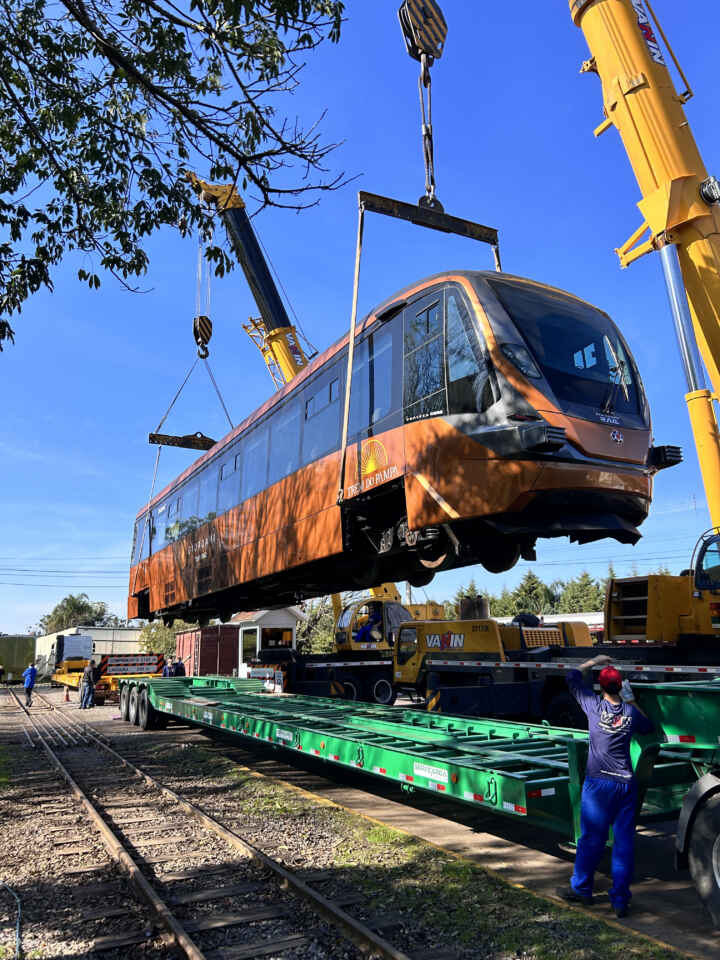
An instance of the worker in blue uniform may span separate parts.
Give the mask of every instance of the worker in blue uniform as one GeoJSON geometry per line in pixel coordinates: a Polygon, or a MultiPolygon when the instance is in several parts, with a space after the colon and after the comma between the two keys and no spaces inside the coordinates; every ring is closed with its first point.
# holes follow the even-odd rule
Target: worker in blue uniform
{"type": "Polygon", "coordinates": [[[379,603],[370,605],[367,621],[359,628],[354,639],[356,643],[371,642],[379,642],[382,638],[382,628],[383,618],[382,605],[379,603]]]}
{"type": "Polygon", "coordinates": [[[28,666],[23,673],[24,687],[27,707],[32,706],[32,695],[35,684],[37,673],[35,666],[31,663],[28,666]]]}
{"type": "Polygon", "coordinates": [[[607,666],[599,672],[598,681],[602,692],[598,695],[593,690],[587,675],[591,668],[610,663],[611,657],[601,655],[587,661],[567,674],[568,687],[587,717],[589,730],[589,753],[581,800],[581,836],[578,841],[574,871],[568,887],[558,889],[557,894],[567,901],[591,905],[595,872],[605,850],[610,826],[614,835],[611,870],[613,885],[608,893],[617,917],[626,917],[631,896],[630,888],[634,867],[634,840],[638,793],[629,753],[632,735],[652,733],[653,725],[635,701],[631,686],[615,667],[607,666]]]}

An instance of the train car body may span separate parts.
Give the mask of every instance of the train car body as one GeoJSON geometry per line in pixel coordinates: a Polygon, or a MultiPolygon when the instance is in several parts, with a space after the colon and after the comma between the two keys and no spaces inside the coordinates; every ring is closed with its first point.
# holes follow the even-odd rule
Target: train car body
{"type": "Polygon", "coordinates": [[[536,538],[564,536],[581,543],[611,537],[628,544],[636,541],[651,500],[652,478],[660,459],[651,444],[650,415],[638,371],[624,339],[606,314],[568,293],[507,274],[465,271],[435,275],[394,295],[358,325],[351,382],[347,457],[342,497],[338,498],[348,336],[325,351],[139,512],[133,542],[128,609],[129,617],[226,616],[236,610],[293,603],[306,597],[404,579],[421,587],[439,570],[481,562],[494,573],[510,568],[521,556],[532,560],[536,538]]]}

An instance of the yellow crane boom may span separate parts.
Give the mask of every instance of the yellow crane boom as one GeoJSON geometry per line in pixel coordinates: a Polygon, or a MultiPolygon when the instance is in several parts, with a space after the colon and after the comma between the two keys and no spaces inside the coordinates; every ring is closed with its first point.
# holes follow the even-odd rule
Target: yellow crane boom
{"type": "Polygon", "coordinates": [[[682,106],[692,95],[688,86],[682,94],[677,93],[655,30],[660,34],[684,82],[684,77],[649,2],[641,0],[569,0],[573,22],[582,30],[592,56],[581,69],[596,73],[601,79],[605,119],[594,131],[597,137],[614,125],[620,135],[643,196],[638,205],[644,222],[617,251],[623,268],[649,252],[659,250],[688,386],[686,399],[713,527],[720,527],[720,441],[713,401],[720,393],[720,185],[714,177],[709,177],[682,106]],[[698,346],[711,380],[714,392],[707,389],[698,346]]]}

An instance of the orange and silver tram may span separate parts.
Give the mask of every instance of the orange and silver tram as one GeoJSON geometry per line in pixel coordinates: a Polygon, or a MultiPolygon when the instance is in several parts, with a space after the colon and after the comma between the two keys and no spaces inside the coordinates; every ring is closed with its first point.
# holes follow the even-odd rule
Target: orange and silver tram
{"type": "Polygon", "coordinates": [[[128,608],[129,617],[227,617],[232,611],[293,603],[303,598],[395,580],[426,585],[437,570],[479,563],[494,573],[510,569],[520,557],[533,560],[536,538],[566,536],[580,544],[608,537],[634,544],[649,509],[654,471],[679,460],[677,447],[653,447],[648,406],[635,362],[623,337],[608,315],[566,292],[506,274],[463,271],[435,275],[394,295],[358,325],[351,378],[347,454],[342,498],[338,497],[348,336],[327,350],[139,511],[135,527],[128,608]]]}

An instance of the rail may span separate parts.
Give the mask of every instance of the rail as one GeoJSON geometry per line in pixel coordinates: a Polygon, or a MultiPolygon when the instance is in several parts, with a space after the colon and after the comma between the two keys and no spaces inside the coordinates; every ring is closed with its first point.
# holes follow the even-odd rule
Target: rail
{"type": "MultiPolygon", "coordinates": [[[[205,960],[205,956],[172,913],[169,907],[159,896],[142,873],[137,863],[107,825],[100,812],[68,771],[48,742],[47,736],[48,730],[43,731],[40,725],[21,702],[13,690],[8,688],[18,707],[24,711],[35,730],[40,744],[46,753],[51,763],[61,775],[68,785],[71,791],[84,807],[89,818],[98,831],[107,851],[125,873],[160,922],[171,935],[176,945],[189,960],[205,960]]],[[[61,742],[66,746],[70,743],[89,742],[82,734],[70,734],[68,739],[58,733],[61,742]]]]}
{"type": "MultiPolygon", "coordinates": [[[[125,757],[102,739],[98,734],[53,705],[48,699],[40,695],[42,702],[57,716],[62,717],[63,735],[71,742],[87,743],[111,757],[138,778],[161,793],[207,829],[272,873],[282,886],[305,901],[313,911],[335,926],[366,955],[387,960],[410,960],[407,954],[399,950],[359,919],[353,916],[273,858],[263,852],[232,830],[125,757]]],[[[204,954],[185,954],[189,957],[198,957],[204,954]]],[[[15,697],[17,704],[27,713],[19,700],[15,697]]],[[[117,839],[110,833],[117,844],[117,839]]]]}

